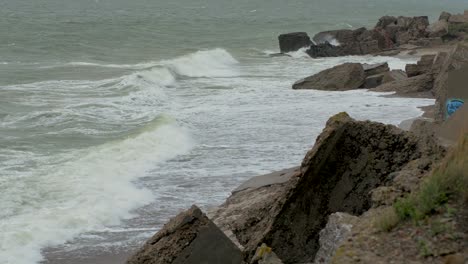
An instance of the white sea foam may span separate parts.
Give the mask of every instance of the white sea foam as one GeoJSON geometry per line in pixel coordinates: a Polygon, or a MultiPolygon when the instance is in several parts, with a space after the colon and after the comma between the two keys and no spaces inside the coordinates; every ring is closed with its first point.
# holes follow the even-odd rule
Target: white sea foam
{"type": "Polygon", "coordinates": [[[144,175],[146,171],[153,169],[160,163],[190,150],[192,144],[188,132],[171,122],[156,120],[134,135],[126,139],[67,154],[62,160],[51,161],[53,165],[45,166],[31,175],[20,180],[11,178],[7,180],[3,176],[0,185],[1,192],[0,229],[0,264],[27,264],[36,263],[41,260],[40,250],[44,247],[60,244],[82,232],[105,228],[105,226],[118,224],[121,219],[131,217],[130,210],[136,207],[144,205],[152,200],[152,193],[148,190],[138,188],[131,182],[144,175]]]}
{"type": "Polygon", "coordinates": [[[304,47],[296,51],[290,52],[286,53],[293,58],[306,58],[310,59],[311,57],[305,52],[311,47],[304,47]]]}
{"type": "Polygon", "coordinates": [[[176,59],[164,61],[162,64],[166,66],[178,76],[187,77],[231,77],[239,75],[239,72],[235,66],[239,63],[232,55],[225,50],[217,48],[219,49],[203,51],[198,51],[194,53],[176,58],[176,59]]]}
{"type": "Polygon", "coordinates": [[[126,69],[137,70],[147,69],[155,66],[159,63],[155,61],[143,62],[145,63],[129,64],[106,64],[91,62],[84,62],[78,61],[76,62],[70,62],[63,64],[58,64],[43,66],[40,68],[56,68],[66,66],[72,66],[91,67],[112,68],[126,69]]]}

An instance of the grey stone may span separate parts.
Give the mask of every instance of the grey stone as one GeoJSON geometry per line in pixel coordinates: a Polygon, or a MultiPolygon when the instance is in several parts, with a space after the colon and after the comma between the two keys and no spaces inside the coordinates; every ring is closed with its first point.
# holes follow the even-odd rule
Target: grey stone
{"type": "Polygon", "coordinates": [[[190,264],[194,263],[207,264],[216,264],[220,263],[241,264],[243,260],[242,253],[224,233],[210,220],[206,216],[199,208],[194,205],[187,211],[181,213],[167,223],[160,231],[147,241],[145,245],[128,260],[126,264],[190,264]]]}

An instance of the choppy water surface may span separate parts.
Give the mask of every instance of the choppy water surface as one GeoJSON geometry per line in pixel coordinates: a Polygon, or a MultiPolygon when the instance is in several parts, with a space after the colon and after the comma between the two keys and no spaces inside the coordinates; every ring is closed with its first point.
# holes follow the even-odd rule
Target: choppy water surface
{"type": "Polygon", "coordinates": [[[434,19],[441,10],[456,11],[463,9],[467,1],[363,1],[295,1],[287,4],[282,1],[142,1],[18,1],[8,0],[0,3],[0,263],[31,264],[44,260],[43,249],[52,247],[47,255],[50,260],[59,255],[69,257],[136,245],[155,232],[170,216],[194,203],[206,207],[221,203],[233,188],[252,175],[297,165],[320,131],[329,116],[344,110],[357,119],[368,119],[393,124],[421,114],[416,107],[431,104],[434,100],[389,98],[361,90],[345,92],[293,91],[290,86],[296,80],[343,62],[389,62],[391,68],[400,69],[417,58],[403,60],[385,57],[355,57],[311,59],[299,51],[288,57],[271,58],[267,55],[276,50],[276,36],[283,32],[303,30],[312,34],[323,29],[371,25],[383,14],[417,15],[426,13],[434,19]]]}

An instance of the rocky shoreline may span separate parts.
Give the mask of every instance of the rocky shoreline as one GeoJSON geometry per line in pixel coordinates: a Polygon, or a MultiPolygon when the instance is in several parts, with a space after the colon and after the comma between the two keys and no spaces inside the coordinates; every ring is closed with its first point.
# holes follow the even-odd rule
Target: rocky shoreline
{"type": "MultiPolygon", "coordinates": [[[[468,44],[467,40],[468,10],[462,15],[441,14],[439,21],[429,25],[428,17],[382,17],[373,29],[343,30],[320,32],[311,39],[304,32],[285,34],[279,37],[281,51],[285,53],[308,47],[307,53],[312,57],[320,57],[392,53],[395,57],[411,53],[423,55],[417,64],[408,64],[405,71],[390,70],[388,64],[368,65],[349,63],[331,68],[296,82],[292,89],[321,89],[337,91],[353,89],[366,89],[379,92],[395,92],[396,96],[412,96],[436,98],[436,103],[432,111],[427,111],[424,119],[417,119],[405,124],[406,131],[394,126],[368,121],[357,121],[344,112],[331,117],[312,148],[298,167],[253,178],[236,189],[224,204],[205,213],[195,206],[173,218],[139,250],[127,260],[129,264],[184,263],[450,263],[464,263],[468,258],[468,209],[467,202],[447,191],[445,200],[430,210],[420,219],[409,213],[414,222],[404,218],[399,205],[420,192],[441,168],[446,168],[458,153],[467,153],[468,129],[468,108],[465,104],[447,119],[446,101],[451,98],[468,99],[468,88],[451,82],[459,72],[468,69],[468,44]]],[[[465,188],[468,168],[468,156],[457,163],[462,168],[460,184],[465,188]]]]}

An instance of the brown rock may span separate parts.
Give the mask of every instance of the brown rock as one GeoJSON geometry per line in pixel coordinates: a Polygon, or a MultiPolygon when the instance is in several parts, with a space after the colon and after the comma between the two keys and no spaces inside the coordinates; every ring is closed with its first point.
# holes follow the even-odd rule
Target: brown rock
{"type": "Polygon", "coordinates": [[[198,207],[193,206],[187,211],[181,213],[167,223],[160,231],[147,241],[145,245],[126,262],[129,264],[188,264],[197,263],[216,264],[223,263],[242,264],[242,254],[238,248],[224,234],[217,226],[206,217],[198,207]]]}
{"type": "Polygon", "coordinates": [[[346,63],[323,71],[311,76],[297,82],[293,85],[293,89],[314,89],[319,90],[340,91],[356,89],[362,86],[364,82],[365,78],[364,68],[361,64],[357,63],[346,63]]]}
{"type": "Polygon", "coordinates": [[[267,231],[263,241],[271,245],[276,254],[286,263],[302,263],[312,261],[319,247],[318,239],[319,233],[326,225],[328,215],[335,212],[345,212],[359,215],[371,207],[370,190],[382,185],[391,180],[390,173],[399,170],[410,161],[420,157],[422,151],[418,145],[418,140],[407,133],[395,127],[376,123],[356,121],[352,119],[344,112],[330,118],[325,129],[318,138],[313,149],[309,151],[303,161],[301,166],[302,176],[294,189],[292,189],[283,208],[267,231]]]}
{"type": "MultiPolygon", "coordinates": [[[[392,126],[366,121],[355,121],[344,112],[330,118],[325,129],[317,139],[313,149],[308,152],[302,163],[300,171],[297,176],[291,178],[288,182],[261,187],[257,189],[246,189],[235,193],[214,215],[214,220],[223,230],[232,232],[245,249],[246,259],[251,259],[260,245],[266,242],[284,263],[306,263],[313,261],[320,245],[320,231],[327,226],[329,214],[338,212],[359,215],[371,207],[372,203],[370,191],[379,186],[384,186],[393,179],[392,173],[400,171],[408,164],[414,164],[414,160],[430,154],[429,148],[412,134],[392,126]]],[[[328,240],[333,246],[334,241],[328,240]]]]}

